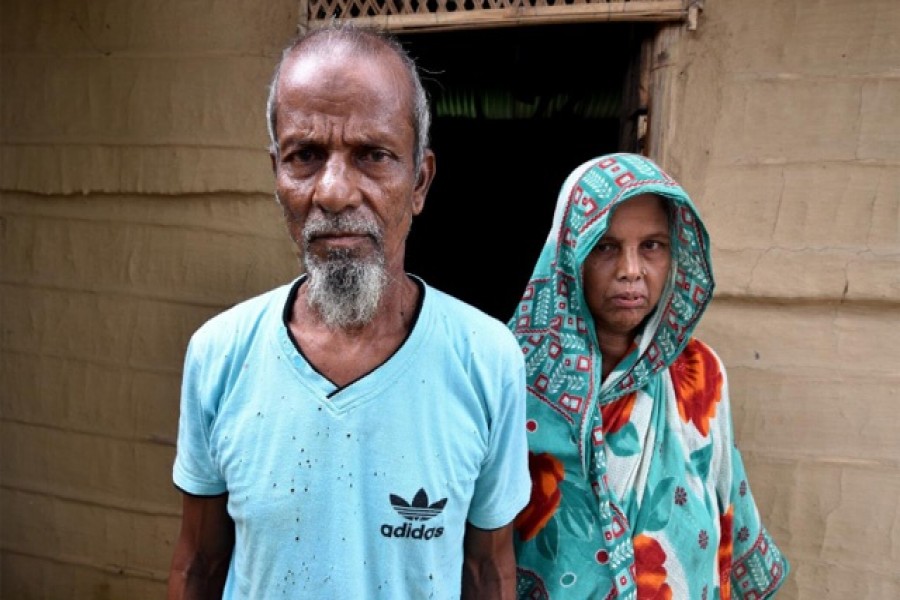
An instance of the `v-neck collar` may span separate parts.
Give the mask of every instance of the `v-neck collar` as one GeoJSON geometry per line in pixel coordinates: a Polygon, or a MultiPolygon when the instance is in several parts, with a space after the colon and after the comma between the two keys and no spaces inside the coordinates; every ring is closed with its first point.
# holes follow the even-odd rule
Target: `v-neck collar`
{"type": "Polygon", "coordinates": [[[427,285],[419,278],[411,275],[420,292],[410,331],[395,352],[377,367],[344,386],[338,386],[319,371],[306,357],[290,330],[289,324],[299,288],[306,279],[304,274],[290,286],[281,313],[281,322],[274,339],[301,383],[313,393],[315,399],[330,411],[336,413],[345,412],[375,397],[386,387],[390,385],[409,367],[423,341],[428,338],[428,332],[431,328],[430,304],[427,300],[427,285]]]}

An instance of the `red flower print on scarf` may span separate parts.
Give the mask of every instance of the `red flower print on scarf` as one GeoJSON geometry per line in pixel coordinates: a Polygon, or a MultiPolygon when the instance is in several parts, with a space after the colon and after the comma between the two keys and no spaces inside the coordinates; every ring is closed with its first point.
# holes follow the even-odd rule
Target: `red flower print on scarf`
{"type": "Polygon", "coordinates": [[[637,588],[637,600],[671,600],[672,592],[666,581],[667,570],[663,567],[667,556],[658,541],[647,535],[639,534],[633,538],[635,577],[637,588]]]}
{"type": "Polygon", "coordinates": [[[558,485],[564,478],[564,471],[562,463],[551,454],[547,453],[536,454],[529,451],[529,469],[532,482],[531,498],[528,504],[516,518],[514,522],[515,529],[519,532],[522,541],[530,540],[544,527],[556,511],[562,498],[558,485]]]}
{"type": "Polygon", "coordinates": [[[717,403],[721,400],[722,385],[723,379],[716,358],[708,348],[696,339],[692,339],[669,369],[676,395],[679,414],[684,423],[692,422],[698,431],[706,437],[709,433],[709,421],[716,416],[717,403]]]}
{"type": "Polygon", "coordinates": [[[718,561],[720,581],[720,599],[727,600],[731,599],[730,590],[730,580],[732,565],[733,541],[732,534],[733,518],[733,506],[729,506],[727,512],[720,516],[720,539],[718,551],[718,561]]]}
{"type": "Polygon", "coordinates": [[[630,417],[636,400],[637,392],[633,392],[621,398],[620,398],[601,407],[602,427],[602,431],[605,436],[618,431],[630,421],[630,417]]]}

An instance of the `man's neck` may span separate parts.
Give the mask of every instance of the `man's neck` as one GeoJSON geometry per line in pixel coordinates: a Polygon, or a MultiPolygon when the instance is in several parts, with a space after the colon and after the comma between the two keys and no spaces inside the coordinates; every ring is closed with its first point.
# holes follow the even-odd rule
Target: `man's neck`
{"type": "Polygon", "coordinates": [[[419,286],[404,273],[401,278],[390,280],[373,319],[365,325],[349,328],[340,328],[329,325],[315,309],[308,304],[306,293],[308,282],[304,282],[298,291],[289,323],[290,330],[303,354],[316,369],[336,385],[342,387],[371,372],[391,357],[404,342],[414,324],[420,293],[419,286]]]}
{"type": "Polygon", "coordinates": [[[378,337],[400,331],[407,333],[412,324],[419,295],[419,287],[404,273],[400,279],[391,279],[385,287],[375,313],[370,320],[364,323],[345,327],[329,324],[319,311],[309,302],[307,293],[309,280],[302,282],[295,299],[290,323],[299,325],[300,327],[328,333],[338,338],[359,339],[378,337]]]}

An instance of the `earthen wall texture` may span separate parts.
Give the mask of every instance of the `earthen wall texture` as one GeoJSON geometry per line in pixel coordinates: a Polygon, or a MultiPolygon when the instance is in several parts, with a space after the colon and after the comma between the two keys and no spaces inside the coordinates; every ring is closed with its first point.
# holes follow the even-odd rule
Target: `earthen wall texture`
{"type": "MultiPolygon", "coordinates": [[[[162,597],[180,512],[180,498],[170,484],[181,368],[186,341],[200,323],[233,303],[284,282],[298,271],[273,196],[264,125],[265,87],[277,54],[297,24],[296,2],[221,1],[9,0],[0,14],[0,371],[0,595],[4,598],[148,599],[162,597]]],[[[763,517],[794,567],[782,598],[900,598],[900,410],[900,208],[900,5],[892,0],[757,1],[708,0],[697,32],[684,32],[665,56],[654,57],[655,68],[671,70],[670,115],[661,162],[691,191],[709,227],[719,288],[699,333],[728,365],[736,431],[763,517]]]]}
{"type": "Polygon", "coordinates": [[[180,496],[171,483],[182,362],[188,337],[206,319],[234,303],[289,280],[299,269],[272,194],[264,111],[267,86],[278,52],[296,30],[298,3],[243,0],[164,0],[148,2],[109,0],[11,1],[2,3],[0,143],[0,455],[0,597],[19,600],[76,598],[138,600],[162,597],[180,517],[180,496]]]}
{"type": "Polygon", "coordinates": [[[728,366],[736,434],[764,520],[792,563],[792,572],[780,598],[900,598],[900,375],[900,136],[900,4],[891,0],[758,1],[714,0],[708,1],[697,32],[683,34],[665,56],[653,56],[654,68],[669,69],[675,82],[666,101],[673,118],[665,127],[662,162],[694,196],[710,231],[718,288],[698,335],[714,347],[728,366]]]}

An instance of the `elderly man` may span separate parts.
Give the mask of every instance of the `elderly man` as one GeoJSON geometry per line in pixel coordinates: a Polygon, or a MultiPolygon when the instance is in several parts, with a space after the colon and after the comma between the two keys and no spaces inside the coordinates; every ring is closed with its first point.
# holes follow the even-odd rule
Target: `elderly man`
{"type": "Polygon", "coordinates": [[[277,190],[291,236],[300,249],[306,273],[294,282],[241,304],[208,321],[192,338],[186,358],[174,482],[183,492],[183,518],[169,582],[169,598],[478,598],[511,598],[516,594],[511,522],[530,497],[524,422],[524,367],[520,349],[504,325],[404,272],[405,242],[413,217],[421,212],[436,167],[427,143],[429,107],[414,65],[397,42],[376,33],[334,26],[302,37],[285,50],[273,81],[269,101],[271,155],[277,190]]]}

